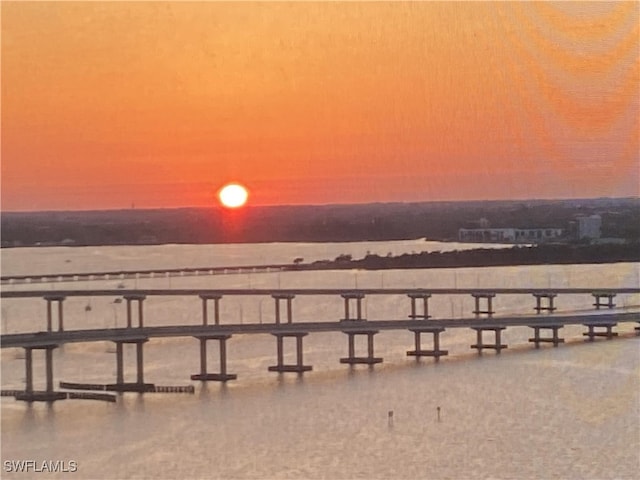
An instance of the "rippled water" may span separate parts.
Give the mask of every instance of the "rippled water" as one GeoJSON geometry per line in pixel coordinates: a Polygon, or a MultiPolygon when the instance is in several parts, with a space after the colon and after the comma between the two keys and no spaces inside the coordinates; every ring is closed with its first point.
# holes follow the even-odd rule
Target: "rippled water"
{"type": "MultiPolygon", "coordinates": [[[[503,334],[510,347],[499,356],[489,353],[479,358],[469,347],[476,339],[473,330],[449,329],[440,339],[451,354],[436,365],[430,358],[417,361],[405,355],[414,346],[411,332],[383,332],[375,336],[375,355],[384,357],[384,364],[351,368],[337,361],[347,353],[346,336],[340,333],[310,334],[304,341],[305,362],[315,368],[302,376],[266,372],[275,362],[275,339],[268,335],[235,335],[228,343],[228,369],[239,377],[226,385],[196,383],[196,394],[124,394],[116,404],[73,400],[30,406],[7,397],[2,399],[2,460],[77,460],[78,472],[72,478],[519,478],[637,478],[640,463],[640,338],[633,336],[633,325],[620,325],[618,340],[584,343],[579,326],[562,329],[567,345],[535,349],[526,342],[531,333],[527,328],[509,328],[503,334]],[[392,426],[387,415],[394,411],[392,426]]],[[[125,280],[127,288],[306,287],[576,287],[638,286],[638,264],[613,264],[364,272],[298,272],[223,276],[125,280]]],[[[125,247],[2,250],[3,274],[171,267],[289,261],[300,256],[308,259],[333,258],[341,253],[420,251],[424,241],[350,244],[276,244],[268,245],[125,247]]],[[[161,385],[190,385],[189,375],[199,370],[198,342],[194,339],[153,339],[145,345],[145,380],[161,385]]],[[[115,381],[115,356],[112,344],[69,344],[54,351],[55,376],[58,380],[105,383],[115,381]]],[[[71,328],[124,326],[124,306],[110,298],[66,299],[65,326],[71,328]]],[[[145,300],[145,324],[200,324],[200,299],[163,297],[145,300]]],[[[2,333],[44,329],[45,306],[42,300],[5,300],[2,304],[2,333]]],[[[222,322],[273,322],[273,300],[236,296],[222,300],[222,322]]],[[[342,315],[342,299],[329,297],[295,298],[295,321],[335,320],[342,315]]],[[[408,314],[408,299],[401,297],[367,297],[365,307],[367,319],[402,318],[408,314]]],[[[2,350],[2,388],[24,387],[24,362],[21,350],[2,350]]],[[[473,307],[471,297],[434,297],[429,304],[434,316],[468,317],[473,307]]],[[[530,296],[498,296],[497,313],[531,313],[535,302],[530,296]]],[[[573,295],[556,299],[561,311],[591,309],[592,297],[573,295]]],[[[36,388],[44,387],[44,360],[40,351],[33,354],[36,388]]],[[[55,285],[73,288],[101,287],[117,288],[119,280],[55,285]]],[[[135,351],[125,351],[126,379],[135,379],[135,351]]],[[[640,304],[637,294],[616,297],[619,307],[631,308],[640,304]]],[[[210,343],[210,370],[217,366],[215,341],[210,343]]],[[[4,471],[3,478],[33,477],[4,471]]],[[[2,287],[8,289],[43,288],[35,285],[2,287]]],[[[286,355],[293,361],[293,344],[286,355]]]]}

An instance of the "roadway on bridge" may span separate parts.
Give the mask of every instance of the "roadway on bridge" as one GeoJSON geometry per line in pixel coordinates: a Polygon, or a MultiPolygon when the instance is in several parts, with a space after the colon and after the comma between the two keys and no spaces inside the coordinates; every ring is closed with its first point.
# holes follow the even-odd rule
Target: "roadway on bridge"
{"type": "Polygon", "coordinates": [[[418,328],[484,328],[522,326],[569,325],[577,324],[606,325],[624,322],[640,322],[640,312],[621,313],[583,314],[520,316],[465,319],[413,320],[400,319],[396,320],[353,320],[272,324],[189,325],[103,329],[73,330],[58,332],[41,332],[0,335],[0,348],[35,347],[47,345],[102,341],[127,341],[163,337],[193,337],[213,335],[260,334],[274,334],[328,332],[365,332],[379,330],[396,330],[418,328]]]}
{"type": "Polygon", "coordinates": [[[534,295],[559,294],[640,294],[640,288],[492,288],[367,288],[355,289],[323,288],[315,289],[310,289],[83,289],[0,291],[0,298],[25,298],[55,296],[77,297],[88,296],[133,296],[137,295],[152,296],[186,296],[190,295],[211,296],[292,295],[392,295],[426,294],[435,295],[443,294],[454,295],[529,294],[534,295]]]}

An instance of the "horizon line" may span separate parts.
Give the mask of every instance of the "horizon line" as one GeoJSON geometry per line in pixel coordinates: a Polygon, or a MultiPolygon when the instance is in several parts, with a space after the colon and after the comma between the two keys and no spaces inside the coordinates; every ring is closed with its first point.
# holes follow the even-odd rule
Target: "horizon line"
{"type": "MultiPolygon", "coordinates": [[[[427,204],[456,204],[513,202],[511,203],[534,202],[554,202],[608,200],[640,200],[640,195],[635,196],[609,196],[587,197],[555,197],[551,198],[539,197],[519,199],[518,198],[504,199],[445,200],[396,201],[351,202],[347,203],[323,203],[279,204],[245,205],[237,211],[268,208],[309,207],[334,207],[380,205],[404,205],[427,204]]],[[[219,204],[153,207],[136,207],[134,203],[132,207],[110,208],[31,210],[5,210],[0,206],[0,214],[61,213],[74,213],[140,211],[206,209],[228,211],[228,209],[219,204]]]]}

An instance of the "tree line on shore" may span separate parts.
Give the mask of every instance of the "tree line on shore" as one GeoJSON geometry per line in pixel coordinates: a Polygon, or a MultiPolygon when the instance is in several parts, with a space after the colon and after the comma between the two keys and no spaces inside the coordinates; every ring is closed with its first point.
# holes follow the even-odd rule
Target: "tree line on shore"
{"type": "Polygon", "coordinates": [[[2,247],[30,246],[151,245],[174,243],[191,244],[284,242],[332,242],[385,241],[424,238],[437,241],[457,241],[459,228],[478,228],[481,222],[495,228],[557,228],[566,230],[578,216],[597,214],[602,218],[602,237],[613,237],[628,240],[640,240],[640,199],[593,199],[589,200],[561,200],[405,203],[354,205],[328,205],[249,207],[235,211],[213,208],[190,208],[155,210],[141,210],[54,212],[1,212],[2,247]]]}
{"type": "Polygon", "coordinates": [[[440,252],[441,251],[404,254],[397,256],[380,256],[376,254],[369,254],[361,259],[354,259],[349,255],[341,255],[332,260],[317,261],[309,264],[299,264],[293,268],[304,269],[364,269],[368,270],[422,268],[446,268],[500,266],[553,264],[586,264],[632,262],[640,262],[640,242],[617,244],[582,245],[554,244],[531,246],[515,246],[510,248],[492,249],[482,248],[469,250],[440,252]]]}

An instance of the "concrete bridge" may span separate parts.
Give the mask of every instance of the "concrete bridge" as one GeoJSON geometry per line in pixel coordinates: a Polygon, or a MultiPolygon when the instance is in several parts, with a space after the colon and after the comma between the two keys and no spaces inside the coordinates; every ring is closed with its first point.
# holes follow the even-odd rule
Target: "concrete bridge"
{"type": "MultiPolygon", "coordinates": [[[[191,380],[224,382],[236,379],[236,375],[227,372],[227,342],[233,335],[270,334],[276,338],[276,365],[269,367],[269,371],[302,373],[313,368],[303,362],[303,338],[311,333],[324,332],[341,332],[347,335],[347,356],[340,358],[340,362],[352,365],[381,363],[383,359],[374,355],[374,336],[383,330],[406,330],[413,333],[415,348],[406,352],[409,357],[433,357],[437,361],[449,352],[440,348],[440,334],[449,328],[467,328],[475,331],[477,340],[471,347],[481,353],[486,349],[492,349],[498,354],[508,346],[502,342],[501,334],[507,327],[528,326],[535,332],[530,340],[538,349],[541,343],[552,343],[555,348],[565,340],[558,333],[565,325],[584,325],[588,330],[582,334],[591,342],[598,337],[612,338],[618,334],[612,330],[621,322],[640,322],[640,312],[615,312],[614,298],[619,294],[638,294],[640,288],[598,289],[575,288],[559,289],[500,289],[295,289],[283,290],[261,289],[188,290],[94,290],[24,291],[0,292],[1,298],[43,298],[47,307],[47,331],[1,335],[1,348],[21,348],[25,349],[26,387],[24,391],[11,392],[17,399],[29,401],[52,401],[68,397],[66,392],[55,391],[53,385],[53,349],[67,343],[106,341],[116,343],[116,383],[95,386],[77,383],[64,385],[78,389],[145,392],[158,391],[155,385],[144,382],[143,346],[149,339],[163,337],[194,337],[200,342],[200,372],[191,375],[191,380]],[[106,296],[123,297],[127,303],[127,328],[71,330],[65,332],[63,321],[63,303],[66,297],[106,296]],[[195,296],[202,301],[202,325],[144,326],[143,303],[148,296],[195,296]],[[236,295],[272,296],[275,303],[274,324],[222,324],[220,317],[219,305],[223,297],[236,295]],[[294,322],[292,305],[295,297],[305,295],[337,295],[344,300],[344,319],[311,322],[294,322]],[[366,295],[405,295],[408,299],[409,314],[403,318],[371,321],[363,318],[361,304],[366,295]],[[458,295],[471,295],[475,302],[473,317],[462,319],[447,318],[432,319],[428,309],[429,298],[437,294],[458,295]],[[495,316],[492,303],[497,294],[530,294],[533,298],[535,315],[495,316]],[[562,294],[584,294],[593,297],[594,312],[557,314],[553,299],[562,294]],[[32,350],[44,350],[46,367],[46,391],[33,391],[32,350]],[[136,382],[124,382],[123,344],[136,344],[136,382]],[[219,349],[219,372],[208,372],[207,342],[216,339],[219,349]],[[284,363],[284,338],[294,338],[296,343],[296,363],[284,363]],[[356,355],[354,339],[359,335],[367,338],[366,355],[356,355]],[[422,334],[432,335],[432,347],[425,349],[422,345],[422,334]],[[54,315],[52,306],[57,303],[58,331],[53,328],[54,315]],[[209,317],[209,304],[213,300],[213,325],[209,317]],[[546,337],[540,332],[551,332],[546,337]]],[[[640,326],[635,329],[640,335],[640,326]]]]}
{"type": "Polygon", "coordinates": [[[47,274],[33,274],[0,276],[0,284],[5,285],[63,282],[109,280],[180,277],[214,275],[259,273],[266,273],[297,269],[296,264],[274,264],[272,265],[257,265],[214,267],[189,267],[165,269],[125,270],[47,274]]]}

